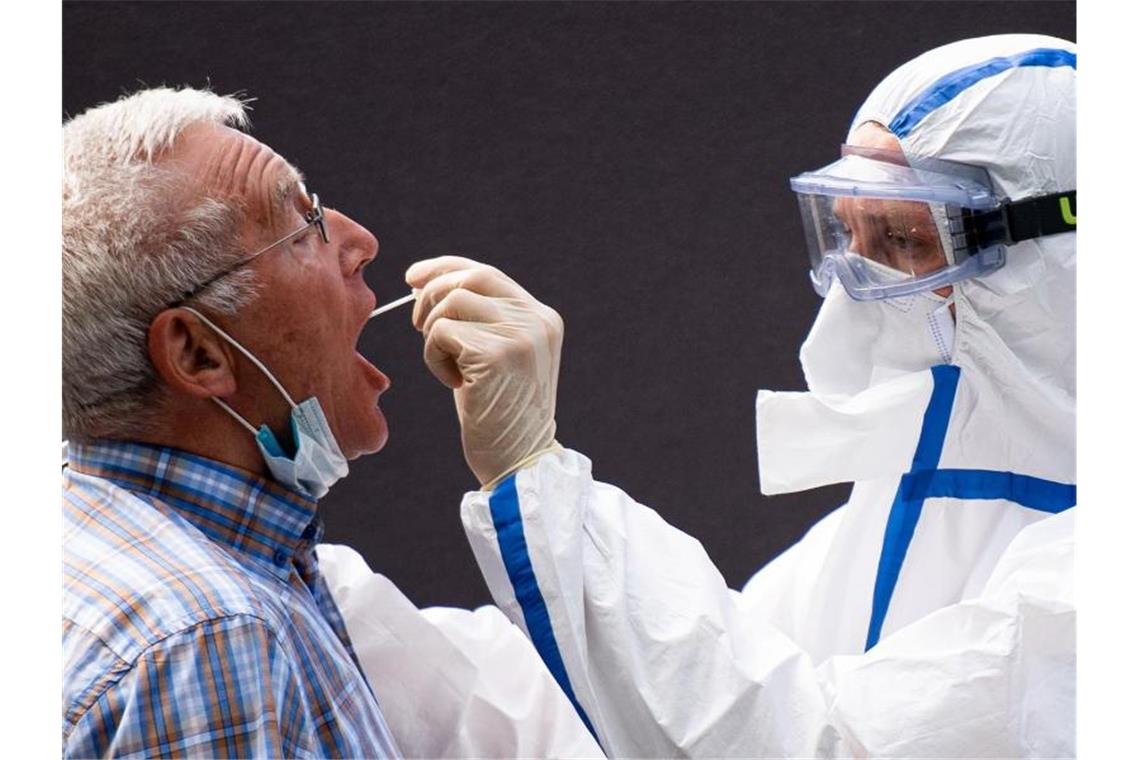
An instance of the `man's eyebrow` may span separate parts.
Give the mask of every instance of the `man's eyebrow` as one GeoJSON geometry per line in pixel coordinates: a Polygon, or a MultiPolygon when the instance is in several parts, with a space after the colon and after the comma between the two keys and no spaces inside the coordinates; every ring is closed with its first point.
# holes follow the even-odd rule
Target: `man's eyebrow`
{"type": "Polygon", "coordinates": [[[291,165],[287,163],[287,169],[279,176],[274,185],[272,199],[275,210],[284,213],[293,209],[292,200],[300,191],[304,178],[301,172],[291,165]]]}

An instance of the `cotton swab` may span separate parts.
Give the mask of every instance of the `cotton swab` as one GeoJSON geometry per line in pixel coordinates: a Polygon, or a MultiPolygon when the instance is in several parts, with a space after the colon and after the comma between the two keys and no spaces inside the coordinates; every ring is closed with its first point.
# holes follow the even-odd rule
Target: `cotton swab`
{"type": "Polygon", "coordinates": [[[371,312],[369,319],[373,318],[388,311],[392,310],[410,302],[414,301],[416,297],[415,291],[380,307],[371,312]]]}

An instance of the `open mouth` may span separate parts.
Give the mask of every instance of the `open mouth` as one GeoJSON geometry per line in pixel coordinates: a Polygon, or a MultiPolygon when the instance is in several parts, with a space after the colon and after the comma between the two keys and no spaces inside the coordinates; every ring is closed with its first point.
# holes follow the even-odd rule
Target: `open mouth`
{"type": "Polygon", "coordinates": [[[371,386],[378,391],[378,395],[386,391],[391,385],[390,379],[366,358],[362,354],[359,349],[359,344],[364,330],[371,318],[372,312],[376,305],[376,295],[370,291],[367,306],[359,323],[353,344],[353,349],[356,360],[361,367],[366,379],[371,386]]]}

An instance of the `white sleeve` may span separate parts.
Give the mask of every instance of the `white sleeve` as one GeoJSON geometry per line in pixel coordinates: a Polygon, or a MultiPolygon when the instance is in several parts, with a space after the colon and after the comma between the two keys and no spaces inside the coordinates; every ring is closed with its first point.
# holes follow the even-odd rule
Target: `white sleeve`
{"type": "Polygon", "coordinates": [[[604,755],[524,635],[493,606],[472,611],[449,608],[417,609],[388,578],[372,572],[363,558],[347,546],[321,544],[317,549],[320,569],[344,619],[355,650],[398,745],[405,756],[426,758],[465,757],[533,757],[598,758],[604,755]]]}
{"type": "Polygon", "coordinates": [[[592,481],[589,461],[571,450],[546,455],[488,493],[467,494],[462,513],[468,536],[495,601],[532,639],[552,673],[586,715],[610,756],[795,757],[870,756],[979,756],[1072,755],[1074,615],[1071,600],[1055,582],[1071,568],[1071,546],[1063,536],[1014,543],[983,596],[942,610],[886,638],[866,655],[832,658],[816,669],[805,652],[727,586],[699,544],[614,487],[592,481]]]}

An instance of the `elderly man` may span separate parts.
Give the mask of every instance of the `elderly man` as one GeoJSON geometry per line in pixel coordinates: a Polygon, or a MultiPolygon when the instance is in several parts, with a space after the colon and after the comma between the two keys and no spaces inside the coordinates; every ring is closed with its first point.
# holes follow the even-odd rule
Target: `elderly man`
{"type": "Polygon", "coordinates": [[[335,599],[364,561],[346,548],[322,547],[321,560],[336,569],[341,583],[325,583],[315,547],[322,536],[316,501],[348,470],[347,460],[381,449],[388,435],[378,400],[390,381],[353,348],[376,302],[362,274],[379,249],[373,234],[306,191],[299,172],[268,147],[235,128],[247,123],[241,102],[202,91],[156,89],[90,110],[64,126],[63,251],[63,415],[70,442],[64,480],[64,754],[68,756],[391,757],[399,755],[599,755],[599,750],[528,643],[497,611],[418,611],[387,580],[370,575],[353,586],[381,616],[364,645],[367,680],[335,599]]]}
{"type": "Polygon", "coordinates": [[[496,271],[456,258],[419,263],[408,272],[409,283],[422,290],[414,316],[435,373],[455,390],[468,461],[486,488],[464,498],[462,520],[496,603],[526,631],[612,756],[881,757],[1070,757],[1074,755],[1075,625],[1072,573],[1075,461],[1075,50],[1067,41],[1032,35],[1002,35],[947,44],[905,64],[879,84],[858,112],[838,161],[793,179],[808,236],[812,281],[825,300],[801,352],[809,393],[759,392],[756,408],[761,488],[771,494],[854,481],[851,498],[738,591],[729,589],[699,544],[615,487],[593,481],[589,459],[554,442],[554,416],[561,324],[496,271]],[[518,461],[504,469],[487,452],[510,444],[518,461]]]}

